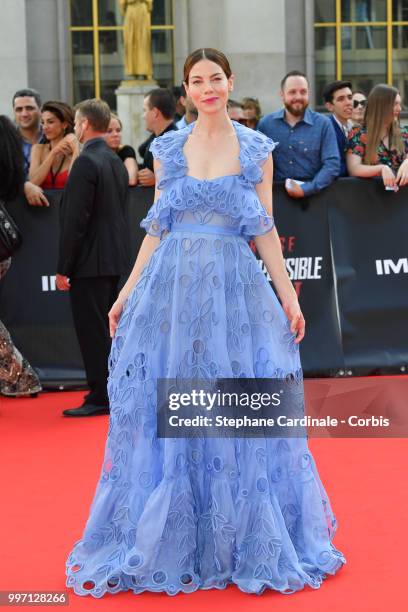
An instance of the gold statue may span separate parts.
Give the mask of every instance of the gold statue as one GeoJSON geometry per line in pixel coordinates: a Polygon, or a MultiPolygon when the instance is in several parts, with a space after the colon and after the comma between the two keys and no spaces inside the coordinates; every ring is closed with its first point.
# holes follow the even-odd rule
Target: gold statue
{"type": "Polygon", "coordinates": [[[153,73],[151,47],[151,14],[153,6],[153,0],[119,0],[120,8],[121,12],[124,17],[124,35],[125,57],[125,74],[132,77],[142,76],[151,81],[153,73]]]}

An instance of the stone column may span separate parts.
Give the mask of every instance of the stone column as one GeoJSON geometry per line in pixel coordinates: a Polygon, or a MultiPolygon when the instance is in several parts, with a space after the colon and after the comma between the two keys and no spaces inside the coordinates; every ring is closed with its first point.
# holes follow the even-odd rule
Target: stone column
{"type": "Polygon", "coordinates": [[[145,128],[143,118],[143,102],[146,95],[157,86],[156,81],[136,80],[123,81],[119,87],[115,92],[117,99],[117,112],[123,125],[122,134],[122,143],[132,145],[137,152],[138,146],[151,135],[145,128]]]}
{"type": "Polygon", "coordinates": [[[37,88],[35,83],[28,82],[27,53],[26,28],[26,11],[25,0],[2,0],[1,5],[0,36],[0,80],[1,84],[0,93],[0,114],[4,114],[12,116],[12,97],[16,90],[29,86],[37,88]]]}
{"type": "Polygon", "coordinates": [[[321,105],[322,101],[316,101],[315,90],[315,40],[314,36],[315,34],[314,25],[315,17],[313,0],[305,0],[305,47],[306,71],[311,87],[311,98],[310,103],[313,108],[316,104],[316,102],[321,105]]]}

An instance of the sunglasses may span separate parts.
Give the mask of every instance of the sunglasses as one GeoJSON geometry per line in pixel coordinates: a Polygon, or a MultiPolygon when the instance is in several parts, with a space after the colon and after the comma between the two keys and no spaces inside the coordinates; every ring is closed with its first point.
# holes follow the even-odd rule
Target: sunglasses
{"type": "Polygon", "coordinates": [[[359,106],[361,106],[363,108],[365,108],[367,104],[367,100],[363,99],[365,100],[354,100],[353,103],[353,108],[355,109],[359,106]]]}

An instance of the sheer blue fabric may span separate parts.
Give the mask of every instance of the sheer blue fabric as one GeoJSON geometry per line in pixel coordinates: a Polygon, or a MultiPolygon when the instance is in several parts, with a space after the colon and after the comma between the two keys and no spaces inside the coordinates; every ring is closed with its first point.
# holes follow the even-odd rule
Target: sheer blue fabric
{"type": "Polygon", "coordinates": [[[205,226],[212,227],[212,231],[216,231],[220,228],[243,236],[248,239],[270,231],[274,226],[273,218],[268,215],[257,196],[254,185],[262,181],[262,166],[275,146],[274,142],[264,135],[245,128],[234,122],[240,145],[239,159],[242,173],[208,180],[200,180],[188,175],[188,169],[183,150],[184,145],[194,125],[193,124],[177,132],[168,133],[154,140],[150,148],[153,156],[161,161],[157,186],[163,192],[141,224],[150,235],[160,236],[176,224],[194,224],[194,233],[205,226]]]}
{"type": "Polygon", "coordinates": [[[108,386],[111,414],[101,474],[82,538],[76,542],[66,564],[67,583],[77,594],[97,597],[121,591],[163,591],[170,595],[210,588],[222,589],[232,582],[247,593],[261,593],[268,588],[291,594],[307,585],[317,589],[328,574],[334,574],[346,561],[332,543],[337,523],[305,438],[184,438],[158,439],[156,433],[156,390],[158,378],[195,378],[200,379],[254,377],[292,378],[302,386],[303,380],[298,348],[284,312],[246,240],[270,232],[274,225],[259,199],[254,186],[263,179],[262,166],[275,144],[267,137],[234,123],[240,146],[241,173],[205,181],[190,177],[182,148],[193,126],[157,137],[150,150],[162,162],[158,185],[162,193],[141,224],[151,234],[162,238],[142,272],[125,305],[111,348],[108,386]]]}

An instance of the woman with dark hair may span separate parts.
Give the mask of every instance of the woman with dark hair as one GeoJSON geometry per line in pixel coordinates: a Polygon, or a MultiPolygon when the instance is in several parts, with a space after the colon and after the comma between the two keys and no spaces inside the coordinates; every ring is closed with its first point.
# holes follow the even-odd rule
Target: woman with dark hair
{"type": "Polygon", "coordinates": [[[256,130],[258,126],[260,120],[262,116],[262,112],[258,98],[246,97],[242,99],[242,107],[244,112],[244,116],[246,120],[245,125],[250,128],[256,130]]]}
{"type": "MultiPolygon", "coordinates": [[[[20,353],[14,345],[9,333],[0,320],[0,393],[7,396],[34,395],[41,391],[41,387],[38,377],[28,362],[20,353]]],[[[12,122],[6,116],[0,116],[0,200],[5,204],[23,193],[24,177],[24,159],[22,148],[21,137],[12,122]]],[[[0,261],[0,282],[10,266],[11,258],[0,261]]]]}
{"type": "Polygon", "coordinates": [[[352,102],[353,108],[351,118],[352,123],[354,127],[360,127],[363,125],[366,106],[367,102],[367,97],[362,91],[358,90],[353,92],[352,97],[352,102]]]}
{"type": "MultiPolygon", "coordinates": [[[[104,593],[162,591],[170,595],[202,589],[222,589],[233,583],[245,592],[261,594],[267,588],[291,594],[307,585],[318,589],[327,574],[334,574],[346,560],[332,543],[337,524],[304,434],[300,437],[274,437],[262,429],[256,438],[248,428],[235,437],[228,427],[213,436],[206,426],[203,415],[214,416],[205,402],[197,424],[181,417],[194,415],[194,393],[227,388],[235,394],[263,381],[283,392],[289,413],[304,414],[303,379],[298,347],[306,328],[295,291],[287,273],[272,210],[273,140],[230,119],[227,110],[228,95],[233,89],[234,78],[226,56],[215,49],[198,49],[187,58],[184,69],[185,89],[198,111],[198,120],[183,129],[158,136],[151,145],[157,177],[155,201],[141,225],[147,232],[132,271],[109,314],[112,339],[109,376],[110,424],[103,466],[83,538],[76,543],[67,561],[67,583],[77,594],[101,597],[104,593]],[[247,242],[253,239],[279,296],[280,303],[247,242]],[[163,406],[178,412],[161,412],[159,379],[165,379],[163,406]]],[[[253,405],[245,403],[248,419],[253,405]]]]}
{"type": "Polygon", "coordinates": [[[70,169],[79,152],[79,144],[74,134],[74,111],[69,105],[58,101],[49,101],[42,106],[41,117],[43,133],[46,140],[45,144],[35,144],[32,148],[29,176],[31,182],[40,186],[44,189],[63,189],[67,180],[70,169]]]}
{"type": "Polygon", "coordinates": [[[1,136],[0,157],[0,199],[7,201],[14,199],[22,192],[22,187],[24,183],[24,159],[21,141],[21,137],[8,117],[4,116],[0,116],[0,132],[1,136]]]}
{"type": "Polygon", "coordinates": [[[350,132],[347,155],[347,161],[348,171],[350,176],[365,178],[381,176],[386,189],[397,191],[401,187],[408,183],[408,126],[401,128],[399,124],[399,118],[401,111],[401,98],[397,89],[386,84],[379,84],[374,87],[368,97],[363,125],[354,129],[350,132]]]}

